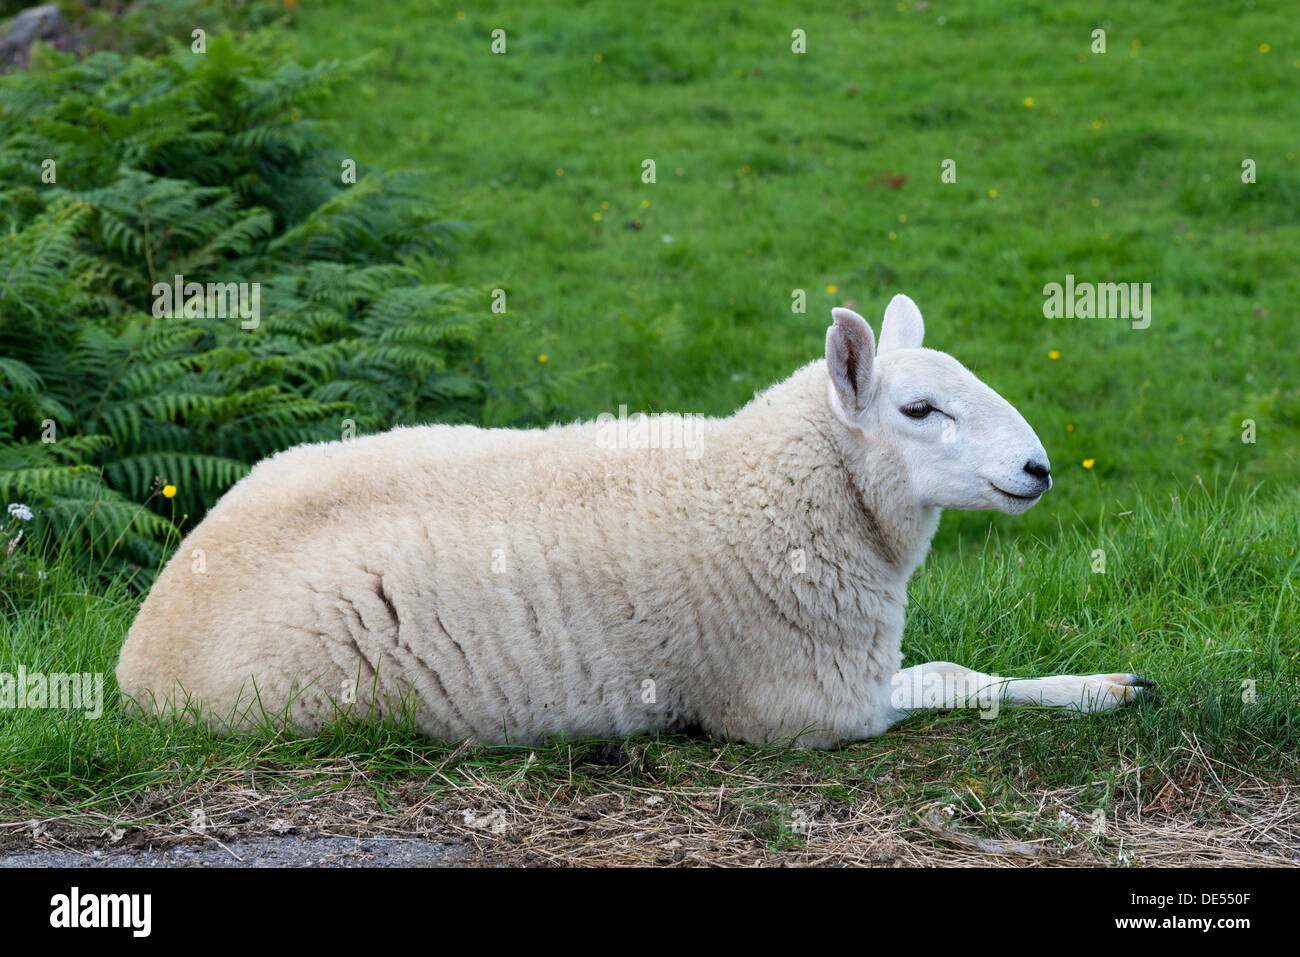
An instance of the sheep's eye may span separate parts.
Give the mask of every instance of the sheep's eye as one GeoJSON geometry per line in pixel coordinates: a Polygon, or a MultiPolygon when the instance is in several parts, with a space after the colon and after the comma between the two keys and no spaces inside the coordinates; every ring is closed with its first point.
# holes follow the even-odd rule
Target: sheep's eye
{"type": "Polygon", "coordinates": [[[905,415],[914,419],[924,419],[932,413],[937,410],[927,402],[921,401],[901,407],[900,411],[905,415]]]}

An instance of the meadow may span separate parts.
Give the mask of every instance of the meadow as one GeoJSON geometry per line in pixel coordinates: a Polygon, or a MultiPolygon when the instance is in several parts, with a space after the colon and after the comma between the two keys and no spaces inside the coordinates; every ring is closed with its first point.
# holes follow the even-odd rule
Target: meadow
{"type": "MultiPolygon", "coordinates": [[[[342,4],[304,11],[296,29],[305,59],[369,55],[370,72],[327,106],[343,147],[373,165],[427,168],[473,232],[455,259],[451,279],[506,291],[508,306],[493,339],[523,366],[544,356],[547,370],[596,370],[564,394],[574,416],[629,409],[725,414],[820,353],[831,306],[849,303],[875,323],[892,294],[906,291],[927,316],[927,345],[953,353],[1015,404],[1040,433],[1060,480],[1050,500],[1014,526],[1039,532],[1127,507],[1137,492],[1169,492],[1221,470],[1252,484],[1294,470],[1300,425],[1288,307],[1298,292],[1293,251],[1300,226],[1300,165],[1290,112],[1300,83],[1300,54],[1282,9],[1136,4],[1106,32],[1107,53],[1091,54],[1093,11],[1085,4],[865,5],[858,10],[792,15],[773,3],[701,10],[690,4],[656,5],[651,31],[640,8],[540,4],[521,12],[397,2],[362,13],[342,4]],[[1046,320],[1043,287],[1070,274],[1082,281],[1152,283],[1153,321],[1140,332],[1121,319],[1046,320]],[[507,53],[492,55],[490,31],[505,25],[507,53]],[[1242,443],[1244,418],[1261,423],[1256,443],[1242,443]],[[806,31],[808,53],[791,54],[792,30],[806,31]],[[1262,171],[1250,186],[1240,178],[1246,157],[1262,171]],[[806,292],[806,313],[792,313],[793,290],[806,292]],[[656,183],[641,182],[644,160],[655,160],[656,183]],[[944,160],[955,161],[956,183],[941,182],[944,160]]],[[[988,516],[951,516],[944,526],[982,533],[988,516]]]]}
{"type": "MultiPolygon", "coordinates": [[[[304,3],[273,28],[303,64],[361,61],[316,109],[339,153],[365,169],[423,169],[426,197],[454,223],[444,253],[407,262],[424,282],[462,288],[482,321],[471,358],[518,388],[489,390],[475,414],[487,426],[633,410],[727,414],[822,352],[831,307],[850,304],[875,325],[891,295],[907,292],[926,314],[926,345],[952,353],[1016,406],[1039,434],[1052,461],[1055,489],[1024,517],[949,513],[911,590],[907,661],[950,660],[1002,676],[1132,670],[1157,681],[1162,703],[1077,720],[1024,708],[987,720],[972,712],[918,716],[884,737],[823,754],[664,735],[526,748],[468,748],[424,742],[401,728],[345,728],[305,741],[272,726],[232,743],[191,728],[142,726],[110,705],[100,721],[20,709],[0,713],[0,819],[54,821],[62,840],[89,846],[120,830],[141,840],[180,840],[202,806],[218,838],[284,819],[296,827],[456,831],[490,860],[585,863],[849,862],[1294,863],[1300,853],[1299,670],[1300,406],[1294,326],[1300,247],[1300,29],[1282,4],[1134,3],[1105,20],[1086,3],[885,3],[792,11],[776,2],[723,5],[304,3]],[[1150,325],[1139,330],[1126,318],[1047,318],[1044,286],[1078,281],[1150,283],[1150,325]]],[[[0,669],[109,671],[141,597],[129,583],[88,578],[55,546],[38,585],[29,580],[0,603],[0,669]]]]}

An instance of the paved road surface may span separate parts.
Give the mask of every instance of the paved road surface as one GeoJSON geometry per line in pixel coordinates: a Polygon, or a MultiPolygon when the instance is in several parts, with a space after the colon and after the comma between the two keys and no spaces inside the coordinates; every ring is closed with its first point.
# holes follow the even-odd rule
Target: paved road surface
{"type": "Polygon", "coordinates": [[[268,836],[229,842],[224,848],[211,841],[178,845],[165,849],[143,849],[129,848],[88,851],[35,849],[22,852],[0,854],[0,867],[329,867],[394,867],[467,866],[471,859],[464,845],[407,838],[346,838],[324,837],[303,839],[292,836],[268,836]]]}

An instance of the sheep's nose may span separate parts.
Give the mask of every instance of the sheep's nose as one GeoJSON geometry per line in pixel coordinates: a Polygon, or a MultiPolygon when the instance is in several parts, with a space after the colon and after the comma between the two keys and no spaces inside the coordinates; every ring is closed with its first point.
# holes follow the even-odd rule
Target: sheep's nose
{"type": "Polygon", "coordinates": [[[1046,486],[1050,488],[1050,468],[1047,464],[1031,460],[1024,465],[1024,471],[1031,476],[1038,480],[1046,486]]]}

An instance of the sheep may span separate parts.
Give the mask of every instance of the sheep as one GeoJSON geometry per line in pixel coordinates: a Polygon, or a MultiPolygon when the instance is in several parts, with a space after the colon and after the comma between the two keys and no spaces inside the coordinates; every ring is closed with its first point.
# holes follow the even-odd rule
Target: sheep
{"type": "Polygon", "coordinates": [[[899,294],[885,309],[878,353],[868,322],[848,308],[834,308],[824,356],[723,419],[699,417],[691,449],[619,439],[608,418],[530,431],[435,425],[289,449],[260,462],[215,505],[161,572],[130,630],[116,672],[125,705],[147,716],[181,715],[229,733],[257,725],[274,714],[308,735],[332,720],[409,721],[429,739],[516,744],[692,727],[733,740],[823,749],[880,734],[918,708],[1039,704],[1082,713],[1108,710],[1149,694],[1146,680],[1126,673],[1005,680],[939,661],[900,670],[907,580],[923,560],[944,508],[1024,513],[1051,487],[1050,465],[1039,439],[1017,410],[948,354],[922,347],[924,322],[913,300],[899,294]]]}

